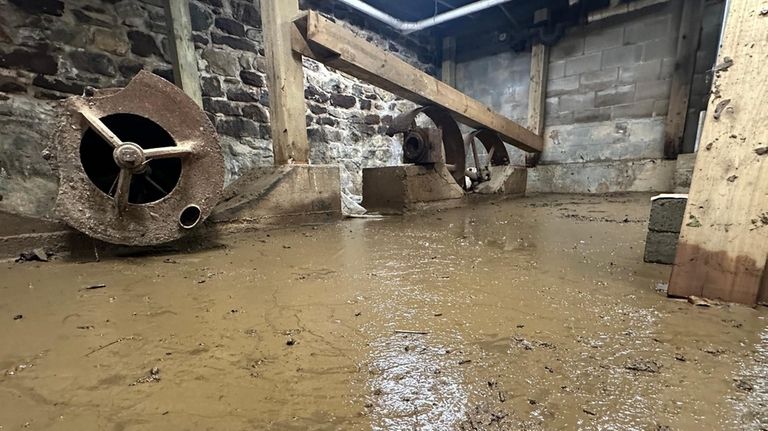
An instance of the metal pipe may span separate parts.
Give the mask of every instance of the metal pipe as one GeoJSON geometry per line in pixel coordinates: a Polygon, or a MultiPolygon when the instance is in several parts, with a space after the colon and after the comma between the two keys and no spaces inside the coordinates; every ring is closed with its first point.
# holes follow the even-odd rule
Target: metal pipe
{"type": "Polygon", "coordinates": [[[404,34],[408,34],[417,31],[438,25],[451,20],[455,19],[492,7],[511,1],[512,0],[483,0],[472,3],[466,5],[423,20],[412,22],[400,20],[360,0],[336,0],[357,10],[394,28],[404,34]]]}

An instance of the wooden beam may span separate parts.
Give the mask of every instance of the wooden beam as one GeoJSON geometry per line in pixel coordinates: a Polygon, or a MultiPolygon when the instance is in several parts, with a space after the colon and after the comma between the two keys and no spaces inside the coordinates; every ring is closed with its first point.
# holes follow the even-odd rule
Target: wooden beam
{"type": "Polygon", "coordinates": [[[169,29],[170,53],[173,66],[175,84],[180,88],[202,108],[202,95],[197,57],[192,37],[191,22],[188,0],[166,0],[165,11],[169,29]]]}
{"type": "Polygon", "coordinates": [[[678,0],[678,8],[677,14],[680,18],[677,51],[673,76],[664,136],[665,141],[664,152],[666,158],[675,159],[681,150],[691,88],[695,66],[696,53],[699,43],[703,15],[704,1],[698,1],[678,0]]]}
{"type": "Polygon", "coordinates": [[[765,0],[741,0],[729,2],[728,16],[718,63],[727,64],[726,57],[732,59],[732,65],[717,72],[713,88],[718,89],[709,103],[710,108],[705,121],[683,225],[668,293],[674,296],[700,296],[750,304],[766,297],[766,292],[761,292],[768,258],[768,137],[768,71],[765,67],[765,59],[768,55],[768,17],[760,13],[765,7],[765,0]],[[719,104],[721,109],[718,116],[714,111],[719,104]]]}
{"type": "Polygon", "coordinates": [[[306,17],[300,18],[296,23],[297,30],[294,34],[297,39],[293,46],[296,51],[322,62],[331,67],[356,77],[418,104],[440,106],[450,111],[456,120],[474,128],[485,128],[497,131],[502,139],[510,144],[529,152],[540,152],[544,143],[541,137],[446,84],[404,62],[394,55],[384,51],[356,36],[349,30],[321,16],[315,12],[309,12],[306,17]]]}
{"type": "Polygon", "coordinates": [[[456,87],[456,66],[455,62],[456,50],[456,41],[455,37],[445,37],[442,41],[442,56],[441,79],[443,82],[453,87],[456,87]]]}
{"type": "Polygon", "coordinates": [[[549,48],[541,43],[537,43],[532,46],[529,95],[528,106],[528,128],[539,136],[543,134],[544,125],[546,92],[549,58],[549,48]]]}
{"type": "Polygon", "coordinates": [[[291,50],[291,34],[293,26],[292,20],[299,14],[298,0],[261,0],[262,21],[267,68],[268,87],[270,91],[270,108],[274,158],[276,165],[295,163],[308,163],[309,151],[305,120],[306,108],[304,97],[304,79],[301,55],[291,50]]]}

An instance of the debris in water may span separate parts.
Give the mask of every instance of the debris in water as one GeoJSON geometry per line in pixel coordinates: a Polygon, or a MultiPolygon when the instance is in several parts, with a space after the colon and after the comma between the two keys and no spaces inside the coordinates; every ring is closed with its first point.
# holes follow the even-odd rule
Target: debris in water
{"type": "Polygon", "coordinates": [[[653,360],[640,360],[626,364],[624,368],[628,370],[640,372],[658,373],[662,367],[662,365],[653,360]]]}
{"type": "Polygon", "coordinates": [[[660,282],[658,284],[657,282],[655,289],[657,292],[666,294],[668,291],[668,287],[669,287],[668,283],[660,282]]]}
{"type": "Polygon", "coordinates": [[[13,316],[13,320],[20,320],[24,317],[23,316],[22,314],[18,314],[13,316]]]}
{"type": "Polygon", "coordinates": [[[596,413],[592,412],[593,411],[586,409],[588,408],[584,408],[583,411],[585,413],[588,415],[592,416],[596,416],[596,413]]]}
{"type": "Polygon", "coordinates": [[[675,359],[678,361],[682,362],[686,362],[687,361],[686,357],[682,354],[680,353],[676,353],[675,355],[675,359]]]}
{"type": "Polygon", "coordinates": [[[133,385],[153,382],[157,382],[161,380],[160,374],[160,370],[158,367],[154,367],[150,369],[148,374],[137,379],[134,383],[130,384],[130,386],[135,386],[133,385]]]}
{"type": "Polygon", "coordinates": [[[20,253],[19,257],[14,261],[18,263],[32,261],[49,262],[49,257],[53,255],[53,253],[46,252],[43,248],[36,248],[31,251],[25,252],[20,253]]]}
{"type": "Polygon", "coordinates": [[[700,297],[691,295],[693,296],[688,296],[688,302],[692,304],[693,305],[703,307],[710,307],[715,305],[719,305],[719,302],[700,297]]]}
{"type": "Polygon", "coordinates": [[[286,345],[288,346],[292,346],[295,345],[296,341],[291,337],[288,337],[290,338],[286,341],[286,345]]]}
{"type": "Polygon", "coordinates": [[[738,177],[737,175],[733,175],[729,177],[728,176],[727,181],[732,183],[735,182],[738,177]]]}
{"type": "Polygon", "coordinates": [[[90,285],[85,287],[83,290],[90,290],[101,289],[107,287],[107,285],[103,283],[99,283],[99,284],[90,285]]]}
{"type": "Polygon", "coordinates": [[[731,101],[731,99],[722,99],[716,106],[713,113],[713,117],[716,121],[717,120],[721,117],[722,112],[727,106],[731,101]]]}
{"type": "Polygon", "coordinates": [[[741,379],[734,379],[735,381],[735,385],[737,389],[747,392],[751,392],[754,388],[752,384],[749,382],[745,380],[741,379]]]}
{"type": "Polygon", "coordinates": [[[763,146],[765,147],[760,147],[755,149],[754,152],[758,155],[760,156],[768,154],[768,146],[763,146]]]}
{"type": "Polygon", "coordinates": [[[394,330],[394,333],[399,334],[409,334],[422,335],[426,335],[430,333],[428,331],[410,330],[394,330]]]}
{"type": "Polygon", "coordinates": [[[713,72],[724,71],[731,67],[734,63],[733,59],[729,57],[724,57],[723,62],[716,65],[712,70],[713,72]]]}
{"type": "Polygon", "coordinates": [[[460,360],[458,363],[458,365],[462,365],[467,364],[472,362],[472,360],[470,359],[463,359],[465,360],[460,360]]]}

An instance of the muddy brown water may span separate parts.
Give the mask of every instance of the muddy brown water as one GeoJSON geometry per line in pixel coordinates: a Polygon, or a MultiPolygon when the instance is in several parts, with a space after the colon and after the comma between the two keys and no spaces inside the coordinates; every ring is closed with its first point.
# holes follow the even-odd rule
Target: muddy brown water
{"type": "Polygon", "coordinates": [[[767,309],[728,305],[704,308],[667,298],[656,290],[669,277],[669,267],[642,263],[649,196],[607,197],[548,196],[403,217],[349,220],[335,224],[257,231],[222,240],[222,246],[199,251],[88,262],[3,263],[0,274],[0,429],[77,430],[435,430],[558,429],[643,430],[760,429],[768,426],[768,348],[767,309]]]}

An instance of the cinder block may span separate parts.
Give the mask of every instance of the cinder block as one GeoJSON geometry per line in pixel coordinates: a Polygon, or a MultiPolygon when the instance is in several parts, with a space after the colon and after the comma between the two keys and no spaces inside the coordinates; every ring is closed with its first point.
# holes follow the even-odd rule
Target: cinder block
{"type": "Polygon", "coordinates": [[[605,108],[583,109],[574,111],[574,123],[585,123],[603,121],[607,121],[611,119],[611,108],[605,108]]]}
{"type": "Polygon", "coordinates": [[[657,232],[668,232],[679,233],[682,227],[687,200],[686,195],[662,195],[655,197],[652,201],[649,222],[649,230],[657,232]],[[665,196],[676,196],[674,197],[663,197],[665,196]]]}
{"type": "Polygon", "coordinates": [[[565,76],[565,59],[560,61],[550,62],[548,69],[548,79],[552,79],[561,78],[565,76]]]}
{"type": "Polygon", "coordinates": [[[619,119],[638,118],[646,118],[654,116],[654,101],[650,100],[645,101],[635,102],[627,104],[613,106],[611,118],[615,120],[619,119]]]}
{"type": "Polygon", "coordinates": [[[547,84],[547,88],[546,93],[547,97],[551,97],[574,92],[579,89],[579,76],[573,76],[557,79],[549,80],[547,84]]]}
{"type": "Polygon", "coordinates": [[[631,23],[626,26],[624,34],[624,45],[640,43],[664,37],[668,37],[675,33],[671,28],[671,18],[669,14],[664,16],[654,17],[631,23]]]}
{"type": "Polygon", "coordinates": [[[589,54],[578,57],[568,58],[566,61],[565,75],[568,76],[599,70],[601,67],[601,58],[602,52],[597,52],[595,53],[589,54]]]}
{"type": "Polygon", "coordinates": [[[584,38],[579,36],[572,37],[567,37],[561,40],[551,49],[550,56],[551,61],[561,60],[566,58],[580,56],[584,54],[584,38]]]}
{"type": "Polygon", "coordinates": [[[636,84],[635,97],[635,101],[646,100],[663,100],[669,98],[671,87],[671,80],[666,80],[662,81],[640,82],[636,84]]]}
{"type": "Polygon", "coordinates": [[[646,238],[646,243],[644,257],[644,261],[648,263],[673,264],[674,262],[679,235],[679,233],[649,231],[646,238]]]}
{"type": "Polygon", "coordinates": [[[671,78],[674,72],[675,64],[676,60],[671,58],[662,59],[662,63],[661,70],[659,78],[663,80],[671,78]]]}
{"type": "Polygon", "coordinates": [[[630,46],[624,46],[613,48],[603,51],[602,60],[602,68],[605,69],[613,67],[632,65],[640,61],[642,57],[643,49],[643,45],[632,45],[630,46]]]}
{"type": "Polygon", "coordinates": [[[559,112],[567,112],[593,108],[595,105],[595,93],[589,93],[587,94],[569,94],[560,96],[559,105],[559,112]]]}
{"type": "Polygon", "coordinates": [[[594,31],[586,36],[584,52],[587,53],[598,51],[622,45],[624,29],[621,25],[619,27],[603,29],[599,31],[594,31]]]}
{"type": "Polygon", "coordinates": [[[556,110],[553,111],[547,111],[545,115],[545,124],[548,126],[556,126],[573,124],[573,112],[559,112],[556,110]]]}
{"type": "Polygon", "coordinates": [[[656,116],[666,116],[668,113],[668,107],[669,103],[668,100],[657,100],[653,102],[654,109],[653,107],[653,115],[656,116]]]}
{"type": "Polygon", "coordinates": [[[676,52],[677,46],[676,39],[668,38],[660,39],[647,42],[643,44],[643,61],[650,61],[655,59],[672,58],[676,57],[676,52]]]}
{"type": "Polygon", "coordinates": [[[624,66],[620,68],[620,72],[619,81],[625,84],[648,81],[658,80],[660,73],[662,61],[658,59],[648,62],[640,63],[624,66]]]}
{"type": "Polygon", "coordinates": [[[616,83],[618,75],[618,67],[605,70],[600,70],[592,72],[584,73],[580,75],[580,91],[584,92],[587,91],[595,91],[604,90],[611,87],[612,85],[616,83]]]}
{"type": "Polygon", "coordinates": [[[614,87],[609,89],[597,92],[594,100],[595,107],[601,107],[619,105],[630,103],[634,101],[635,85],[626,85],[614,87]]]}

